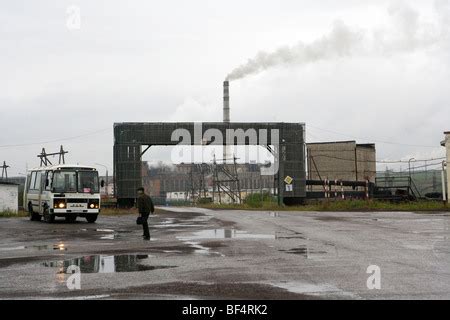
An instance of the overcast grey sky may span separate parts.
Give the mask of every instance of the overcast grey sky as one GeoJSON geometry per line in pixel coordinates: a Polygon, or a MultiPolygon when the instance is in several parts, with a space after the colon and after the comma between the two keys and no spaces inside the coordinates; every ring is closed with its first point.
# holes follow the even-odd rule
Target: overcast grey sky
{"type": "MultiPolygon", "coordinates": [[[[441,157],[445,151],[439,145],[443,130],[450,130],[450,35],[450,8],[448,0],[431,1],[329,0],[245,0],[211,1],[206,0],[124,1],[48,1],[0,0],[0,129],[0,159],[11,165],[10,175],[24,172],[27,163],[30,168],[39,164],[36,156],[44,146],[49,151],[56,151],[61,143],[69,150],[68,161],[87,164],[102,163],[112,167],[113,122],[140,121],[222,121],[222,82],[228,74],[263,51],[274,64],[231,82],[231,121],[278,121],[306,123],[308,141],[353,140],[377,143],[378,160],[441,157]],[[349,43],[345,54],[334,54],[333,47],[326,45],[337,24],[359,39],[349,43]],[[306,61],[292,56],[301,48],[311,46],[317,50],[331,50],[330,54],[318,53],[319,58],[306,61]],[[68,9],[71,5],[79,6],[81,15],[80,29],[67,29],[68,9]]],[[[146,155],[146,160],[167,160],[168,151],[154,150],[146,155]]]]}

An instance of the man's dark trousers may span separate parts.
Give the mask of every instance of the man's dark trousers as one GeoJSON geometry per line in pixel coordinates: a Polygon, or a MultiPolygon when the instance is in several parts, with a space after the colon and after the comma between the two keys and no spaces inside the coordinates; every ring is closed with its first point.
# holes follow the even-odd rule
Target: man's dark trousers
{"type": "Polygon", "coordinates": [[[142,214],[142,218],[143,234],[144,238],[150,238],[149,228],[148,224],[148,220],[149,214],[142,214]]]}

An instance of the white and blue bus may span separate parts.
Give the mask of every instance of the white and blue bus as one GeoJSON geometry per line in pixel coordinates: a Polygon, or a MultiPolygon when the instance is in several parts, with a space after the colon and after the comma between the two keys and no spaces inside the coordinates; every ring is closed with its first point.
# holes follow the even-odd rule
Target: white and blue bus
{"type": "Polygon", "coordinates": [[[104,184],[104,181],[99,182],[99,176],[97,170],[92,167],[76,165],[53,165],[55,166],[42,167],[34,169],[28,171],[25,187],[24,196],[24,208],[27,208],[30,216],[30,220],[39,221],[43,218],[45,221],[50,223],[54,221],[55,217],[64,217],[66,221],[73,222],[79,217],[84,217],[90,223],[94,223],[97,219],[101,207],[100,186],[104,184]]]}

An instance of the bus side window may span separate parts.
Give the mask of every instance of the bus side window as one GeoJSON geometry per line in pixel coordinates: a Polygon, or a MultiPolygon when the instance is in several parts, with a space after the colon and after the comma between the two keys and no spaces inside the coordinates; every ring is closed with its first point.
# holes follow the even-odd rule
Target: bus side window
{"type": "Polygon", "coordinates": [[[34,190],[34,187],[36,179],[36,172],[32,172],[31,177],[31,178],[29,186],[29,190],[34,190]]]}
{"type": "Polygon", "coordinates": [[[53,177],[53,171],[48,171],[47,173],[45,183],[44,181],[45,190],[50,191],[51,191],[52,187],[51,189],[53,177]]]}
{"type": "Polygon", "coordinates": [[[25,189],[27,193],[30,189],[31,175],[32,174],[28,174],[26,180],[26,182],[25,189]]]}
{"type": "Polygon", "coordinates": [[[41,174],[41,181],[40,190],[43,191],[45,190],[46,186],[46,173],[44,170],[41,174]]]}
{"type": "Polygon", "coordinates": [[[42,176],[41,172],[36,172],[36,177],[34,187],[33,189],[39,191],[40,191],[41,181],[41,176],[42,176]]]}

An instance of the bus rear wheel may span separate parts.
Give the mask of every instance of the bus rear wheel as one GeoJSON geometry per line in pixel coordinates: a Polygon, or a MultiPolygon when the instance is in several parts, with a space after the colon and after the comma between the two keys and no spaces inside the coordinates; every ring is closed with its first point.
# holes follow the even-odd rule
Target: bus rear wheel
{"type": "Polygon", "coordinates": [[[92,215],[88,215],[87,214],[86,219],[88,223],[92,223],[96,222],[98,215],[96,214],[90,214],[92,215]]]}
{"type": "Polygon", "coordinates": [[[28,210],[30,219],[32,221],[39,221],[41,220],[41,216],[40,214],[33,211],[33,208],[31,202],[28,206],[28,210]]]}

